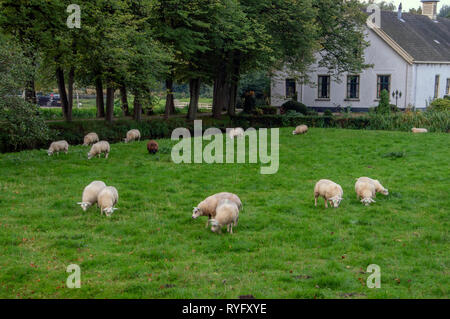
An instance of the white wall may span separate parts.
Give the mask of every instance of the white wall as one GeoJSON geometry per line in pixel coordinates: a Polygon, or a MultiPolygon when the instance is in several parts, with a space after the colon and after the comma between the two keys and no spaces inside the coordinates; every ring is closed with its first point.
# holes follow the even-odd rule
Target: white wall
{"type": "Polygon", "coordinates": [[[419,108],[425,108],[428,102],[434,98],[435,78],[436,75],[440,75],[440,79],[439,92],[438,97],[441,98],[446,94],[446,85],[447,79],[450,79],[450,64],[414,64],[416,80],[416,88],[412,104],[419,108]]]}
{"type": "MultiPolygon", "coordinates": [[[[377,75],[391,75],[391,93],[396,90],[402,92],[402,97],[398,99],[398,107],[404,108],[411,104],[419,108],[425,107],[425,96],[433,95],[435,74],[439,71],[441,75],[440,92],[444,93],[450,66],[440,66],[438,71],[436,66],[410,65],[382,39],[368,28],[366,38],[371,44],[365,51],[366,62],[375,66],[365,70],[360,74],[360,97],[358,101],[346,101],[346,74],[342,74],[340,83],[332,81],[330,91],[330,101],[317,101],[317,76],[327,74],[328,70],[320,68],[309,73],[311,81],[315,84],[302,85],[297,83],[298,100],[310,107],[340,107],[365,108],[378,106],[377,93],[377,75]],[[426,79],[426,83],[422,83],[422,78],[426,79]]],[[[286,100],[285,95],[285,84],[286,72],[280,71],[272,78],[271,89],[271,103],[275,106],[281,106],[286,100]]],[[[395,99],[390,96],[391,103],[395,105],[395,99]]],[[[312,69],[317,67],[312,65],[312,69]]]]}

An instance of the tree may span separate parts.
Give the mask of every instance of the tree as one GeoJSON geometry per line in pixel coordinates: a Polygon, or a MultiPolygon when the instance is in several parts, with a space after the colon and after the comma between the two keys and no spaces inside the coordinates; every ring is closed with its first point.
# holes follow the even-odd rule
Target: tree
{"type": "Polygon", "coordinates": [[[440,10],[438,16],[440,17],[449,18],[450,20],[450,5],[443,5],[440,10]]]}
{"type": "Polygon", "coordinates": [[[409,13],[412,14],[422,15],[422,8],[420,7],[416,8],[418,9],[413,8],[409,10],[409,13]]]}
{"type": "MultiPolygon", "coordinates": [[[[0,129],[8,139],[7,143],[0,143],[0,145],[12,145],[13,150],[22,147],[32,148],[38,146],[48,140],[50,135],[48,128],[45,124],[44,120],[39,116],[39,111],[35,104],[30,103],[18,96],[18,92],[24,89],[28,84],[29,75],[34,73],[33,59],[26,55],[27,49],[23,50],[23,44],[18,46],[18,41],[14,41],[14,38],[8,38],[0,34],[0,121],[2,124],[0,129]]],[[[11,150],[2,148],[0,151],[6,151],[11,150]]]]}

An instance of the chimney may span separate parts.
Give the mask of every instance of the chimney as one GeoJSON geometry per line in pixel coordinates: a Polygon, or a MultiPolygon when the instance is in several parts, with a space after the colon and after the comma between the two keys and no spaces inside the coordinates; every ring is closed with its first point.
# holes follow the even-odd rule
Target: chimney
{"type": "Polygon", "coordinates": [[[421,1],[423,4],[422,10],[422,14],[428,16],[430,19],[435,20],[437,19],[437,3],[441,1],[439,0],[421,0],[421,1]]]}
{"type": "Polygon", "coordinates": [[[402,20],[402,3],[400,3],[398,9],[398,19],[401,20],[402,20]]]}

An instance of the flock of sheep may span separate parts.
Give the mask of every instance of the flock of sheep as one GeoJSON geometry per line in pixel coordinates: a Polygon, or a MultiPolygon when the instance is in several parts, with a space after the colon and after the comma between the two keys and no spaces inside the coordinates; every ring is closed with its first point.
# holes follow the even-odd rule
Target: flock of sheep
{"type": "MultiPolygon", "coordinates": [[[[91,149],[88,153],[88,160],[96,156],[101,157],[101,154],[105,154],[105,158],[108,158],[110,151],[110,146],[109,142],[103,140],[99,142],[99,138],[96,132],[91,132],[84,137],[83,146],[87,146],[91,145],[91,149]]],[[[47,152],[49,156],[53,155],[54,153],[59,154],[59,152],[63,152],[67,154],[69,146],[68,142],[64,140],[52,142],[47,152]]],[[[127,132],[126,137],[123,141],[126,143],[137,140],[140,141],[141,137],[140,131],[136,129],[132,129],[127,132]]],[[[158,145],[156,141],[152,140],[147,143],[147,148],[150,153],[155,154],[158,150],[158,145]]]]}
{"type": "MultiPolygon", "coordinates": [[[[193,208],[192,218],[195,219],[201,216],[209,217],[205,226],[211,225],[211,231],[220,233],[222,228],[226,226],[229,233],[233,233],[233,226],[237,226],[239,218],[239,213],[243,207],[242,203],[239,197],[235,194],[227,192],[222,192],[210,196],[200,202],[197,206],[193,208]]],[[[119,196],[116,188],[112,186],[107,186],[103,181],[93,181],[84,188],[82,195],[82,201],[77,203],[85,211],[95,203],[102,213],[109,217],[119,208],[113,207],[117,204],[119,196]]],[[[343,189],[339,184],[327,179],[321,179],[315,184],[314,191],[315,206],[317,206],[317,200],[320,196],[324,199],[326,208],[328,208],[328,201],[334,208],[338,207],[343,198],[343,189]]],[[[375,202],[376,193],[380,193],[384,195],[389,195],[388,189],[384,188],[379,181],[368,177],[359,177],[355,184],[355,190],[357,197],[366,206],[375,202]]],[[[90,133],[85,136],[83,145],[93,145],[88,155],[89,159],[104,152],[107,159],[110,149],[109,143],[105,141],[99,141],[97,133],[90,133]]],[[[69,144],[65,141],[58,141],[52,143],[48,151],[49,156],[56,152],[64,151],[67,153],[69,144]]],[[[139,130],[130,130],[124,140],[126,143],[137,140],[140,140],[141,136],[139,130]]],[[[244,137],[244,130],[240,127],[229,130],[229,138],[244,137]]],[[[301,125],[296,127],[292,133],[293,135],[304,134],[308,131],[307,125],[301,125]]],[[[158,145],[154,140],[147,143],[147,148],[150,153],[156,153],[158,149],[158,145]]]]}

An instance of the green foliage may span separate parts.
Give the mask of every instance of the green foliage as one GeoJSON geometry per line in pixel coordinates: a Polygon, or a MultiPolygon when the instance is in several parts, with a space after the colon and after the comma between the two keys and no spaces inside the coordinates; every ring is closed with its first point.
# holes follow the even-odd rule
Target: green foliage
{"type": "Polygon", "coordinates": [[[324,116],[333,116],[333,114],[330,109],[326,109],[324,112],[324,116]]]}
{"type": "Polygon", "coordinates": [[[256,107],[256,100],[254,94],[251,93],[253,92],[247,92],[245,95],[244,99],[243,108],[243,112],[248,114],[252,114],[254,111],[256,107]]]}
{"type": "Polygon", "coordinates": [[[380,94],[380,98],[378,106],[375,108],[375,112],[379,114],[388,114],[390,113],[390,109],[389,92],[386,90],[382,90],[380,94]]]}
{"type": "Polygon", "coordinates": [[[308,111],[307,107],[303,103],[296,101],[292,100],[288,100],[290,101],[285,102],[281,107],[283,113],[290,111],[294,111],[306,115],[308,111]]]}
{"type": "Polygon", "coordinates": [[[448,98],[440,98],[436,99],[428,106],[427,110],[436,111],[450,111],[450,99],[448,98]]]}
{"type": "Polygon", "coordinates": [[[7,151],[2,145],[9,145],[9,149],[16,150],[26,148],[33,148],[43,141],[49,138],[49,131],[43,120],[40,116],[36,107],[26,102],[17,95],[27,79],[26,78],[30,68],[30,61],[23,55],[23,51],[9,39],[3,38],[0,34],[0,123],[1,131],[5,132],[0,137],[0,151],[7,151]]]}

